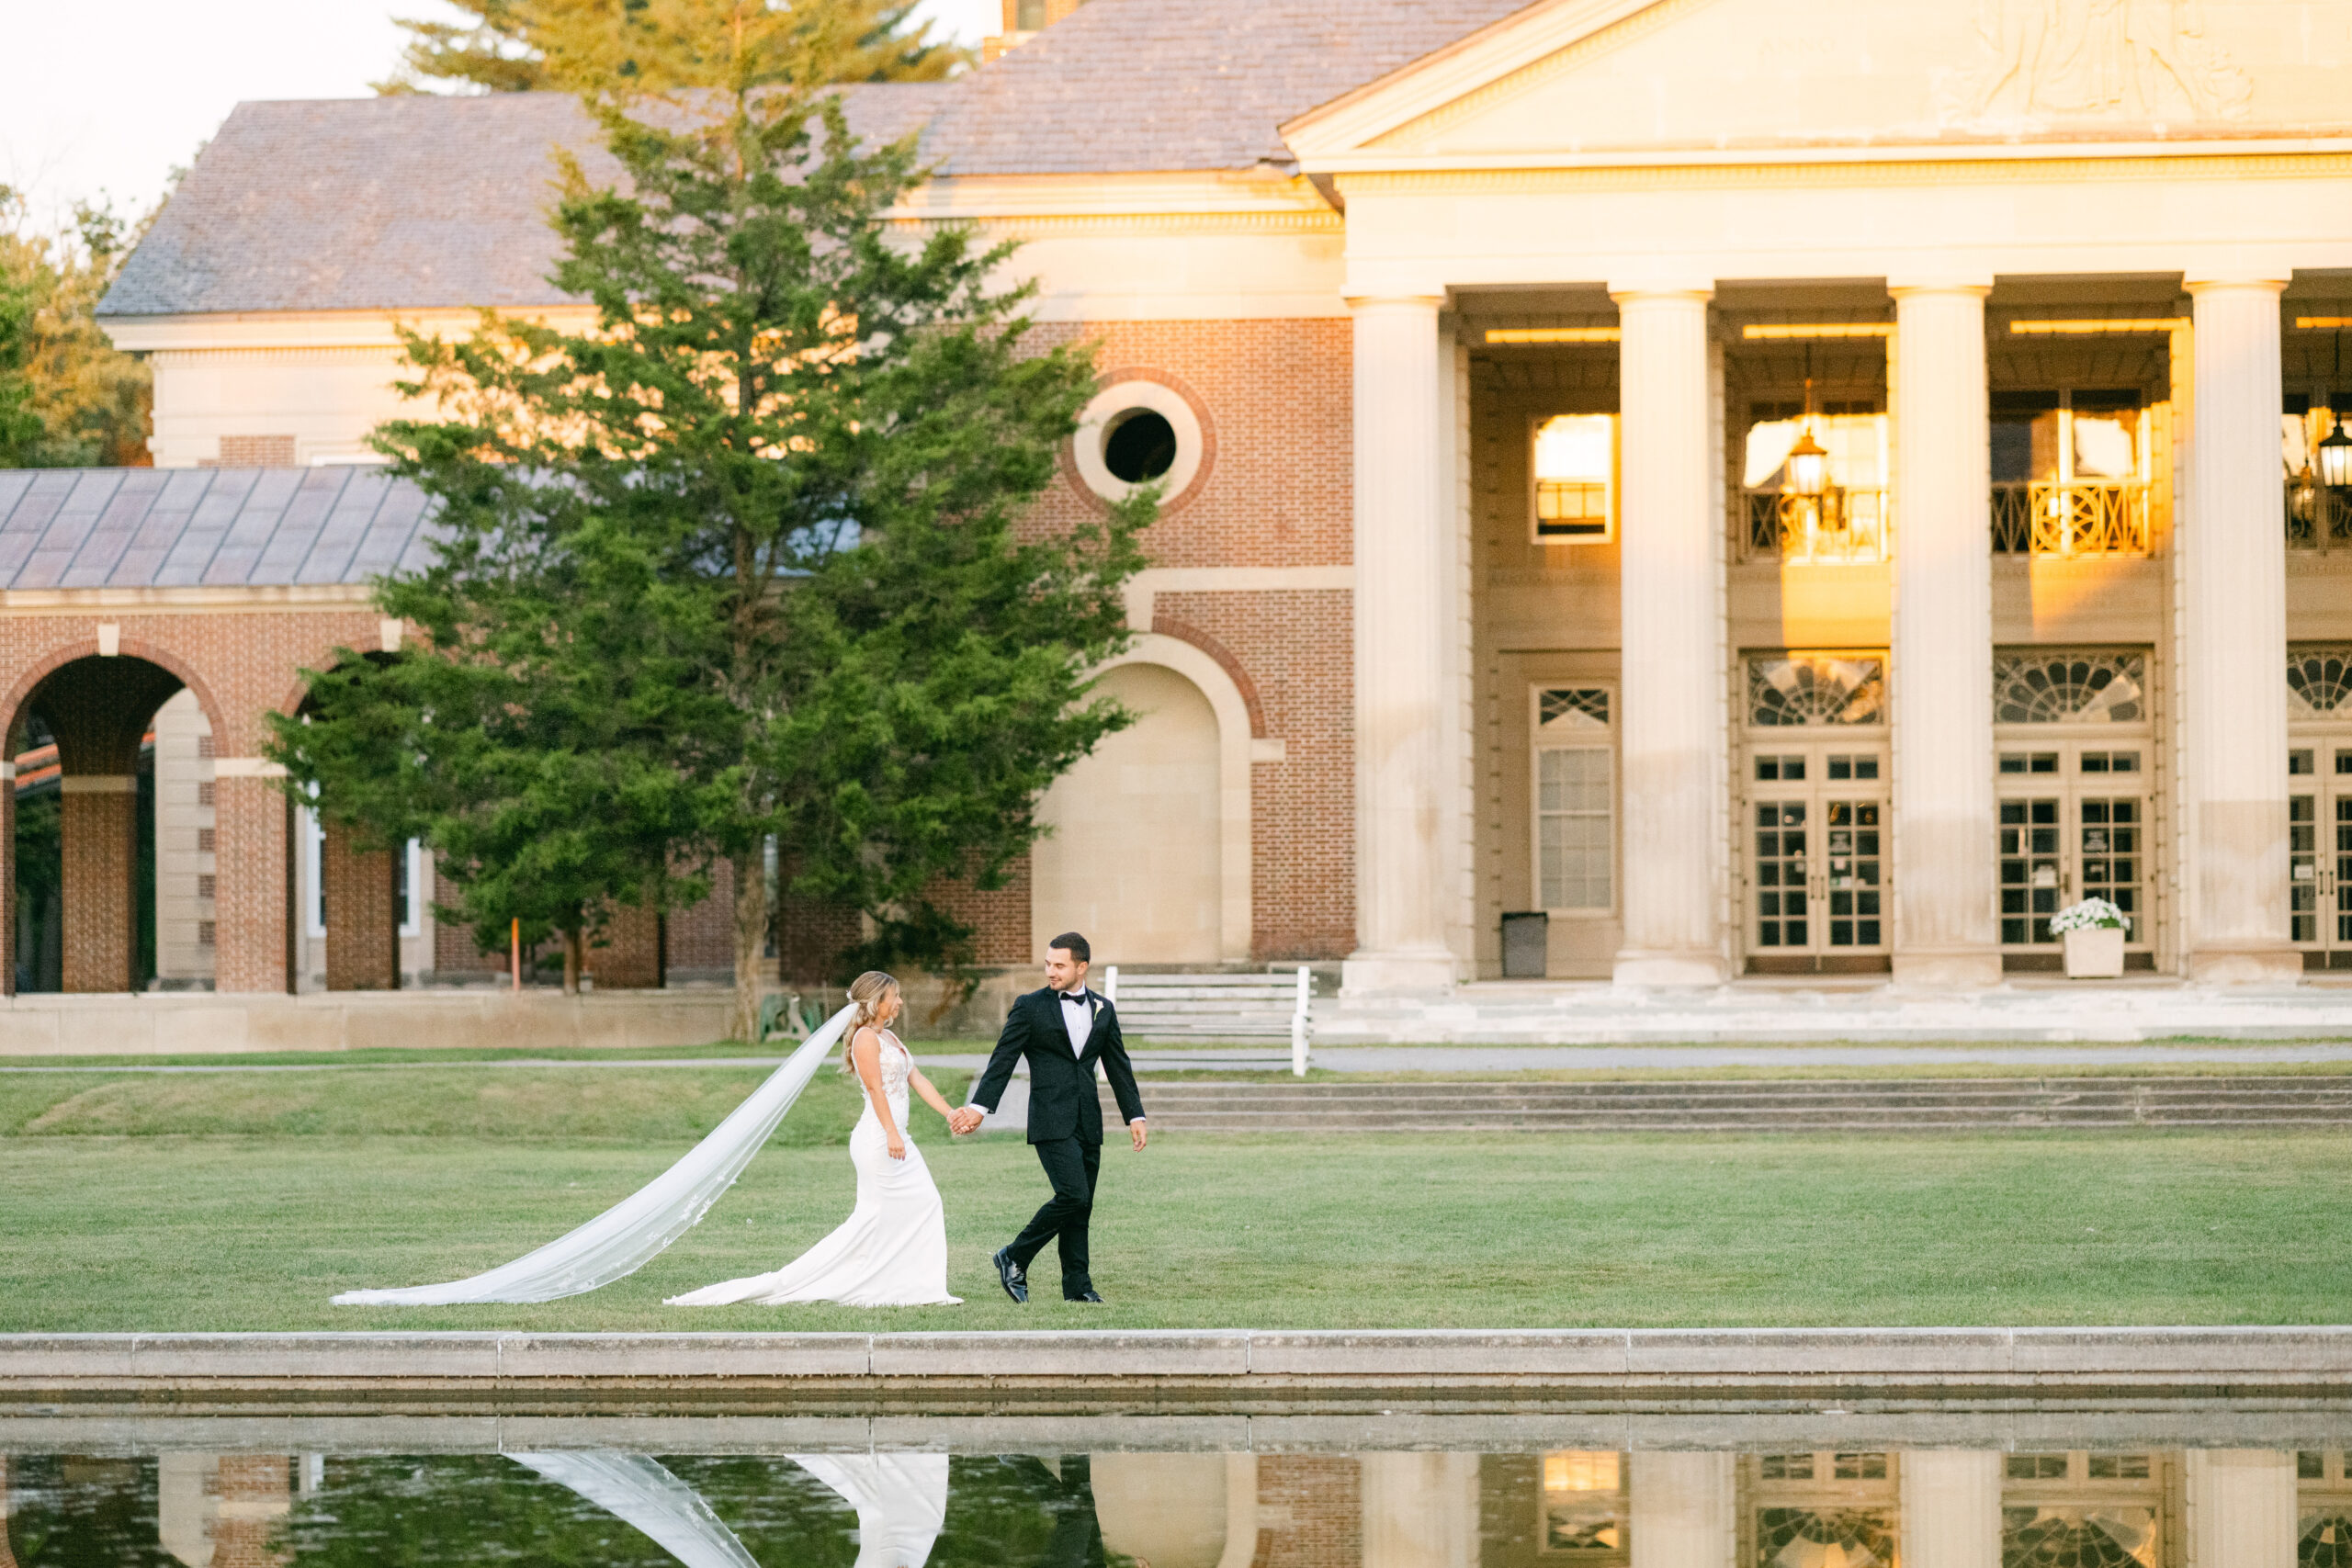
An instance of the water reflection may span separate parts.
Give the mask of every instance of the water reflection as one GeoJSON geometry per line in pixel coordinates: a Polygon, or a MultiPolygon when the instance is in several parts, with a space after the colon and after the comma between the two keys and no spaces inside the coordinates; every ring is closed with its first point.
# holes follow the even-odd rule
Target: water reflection
{"type": "Polygon", "coordinates": [[[1522,1452],[1116,1451],[1060,1455],[910,1451],[651,1454],[612,1449],[538,1449],[516,1453],[18,1453],[0,1461],[0,1568],[184,1564],[190,1568],[527,1563],[703,1568],[2352,1568],[2352,1477],[2341,1449],[2058,1448],[2032,1449],[1778,1448],[1764,1451],[1553,1450],[1522,1452]]]}

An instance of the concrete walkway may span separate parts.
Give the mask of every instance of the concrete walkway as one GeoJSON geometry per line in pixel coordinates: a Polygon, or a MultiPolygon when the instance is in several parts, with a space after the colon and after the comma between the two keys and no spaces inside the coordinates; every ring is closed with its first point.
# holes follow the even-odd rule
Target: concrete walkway
{"type": "Polygon", "coordinates": [[[854,1408],[1204,1410],[1230,1413],[1370,1399],[1588,1401],[1601,1404],[1784,1400],[2073,1404],[2122,1399],[2352,1400],[2352,1326],[2138,1328],[1936,1328],[1441,1331],[1184,1330],[940,1334],[543,1334],[518,1332],[0,1336],[0,1406],[167,1400],[177,1405],[303,1406],[390,1397],[407,1407],[578,1410],[594,1395],[615,1404],[696,1403],[848,1413],[854,1408]]]}

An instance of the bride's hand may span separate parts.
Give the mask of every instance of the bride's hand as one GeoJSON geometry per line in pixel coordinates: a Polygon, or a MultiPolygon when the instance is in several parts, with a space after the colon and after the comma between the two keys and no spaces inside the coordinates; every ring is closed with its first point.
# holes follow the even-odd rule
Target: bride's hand
{"type": "Polygon", "coordinates": [[[888,1141],[888,1151],[890,1157],[896,1160],[904,1160],[907,1156],[907,1146],[902,1136],[893,1132],[888,1141]]]}

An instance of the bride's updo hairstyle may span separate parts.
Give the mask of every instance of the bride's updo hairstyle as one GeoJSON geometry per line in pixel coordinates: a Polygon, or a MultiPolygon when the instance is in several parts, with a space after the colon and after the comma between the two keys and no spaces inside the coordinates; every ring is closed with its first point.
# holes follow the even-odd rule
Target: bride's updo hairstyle
{"type": "Polygon", "coordinates": [[[859,1010],[844,1035],[843,1072],[854,1072],[852,1054],[857,1031],[876,1024],[882,1000],[888,995],[900,990],[899,983],[888,973],[876,970],[862,973],[848,987],[847,998],[859,1010]]]}

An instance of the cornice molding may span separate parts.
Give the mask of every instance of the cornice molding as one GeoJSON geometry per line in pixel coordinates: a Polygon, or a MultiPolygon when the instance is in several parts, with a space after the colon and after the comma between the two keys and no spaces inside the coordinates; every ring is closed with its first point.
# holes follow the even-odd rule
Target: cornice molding
{"type": "Polygon", "coordinates": [[[1690,13],[1713,4],[1714,0],[1659,0],[1476,88],[1380,133],[1364,145],[1389,150],[1427,138],[1470,118],[1511,97],[1521,96],[1616,50],[1648,37],[1690,13]]]}
{"type": "Polygon", "coordinates": [[[1331,153],[1365,147],[1427,117],[1445,115],[1453,104],[1496,92],[1516,92],[1509,84],[1523,71],[1545,71],[1555,54],[1588,45],[1600,53],[1642,33],[1611,37],[1617,28],[1657,9],[1677,14],[1712,0],[1553,0],[1510,16],[1463,39],[1296,118],[1280,127],[1287,143],[1306,161],[1310,153],[1331,153]]]}
{"type": "Polygon", "coordinates": [[[1449,194],[1534,194],[1740,188],[1916,186],[1987,183],[2076,184],[2092,181],[2150,181],[2334,178],[2352,176],[2352,145],[2312,152],[2086,155],[2076,146],[2064,156],[2005,159],[1954,157],[1948,150],[1875,149],[1871,160],[1826,158],[1818,149],[1783,158],[1715,152],[1700,161],[1635,161],[1525,167],[1497,166],[1492,159],[1449,166],[1394,167],[1340,173],[1339,186],[1347,197],[1449,194]]]}
{"type": "Polygon", "coordinates": [[[1119,212],[1014,215],[978,218],[895,217],[888,220],[893,228],[925,232],[946,227],[974,225],[988,234],[1013,238],[1083,235],[1210,236],[1218,235],[1344,235],[1346,223],[1340,214],[1327,210],[1322,212],[1119,212]]]}
{"type": "Polygon", "coordinates": [[[0,590],[0,613],[60,616],[84,615],[101,612],[146,614],[292,613],[373,608],[375,590],[370,583],[269,586],[126,587],[33,590],[0,590]]]}

